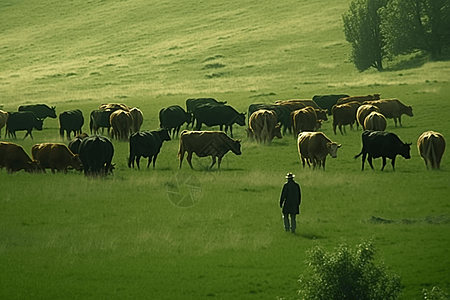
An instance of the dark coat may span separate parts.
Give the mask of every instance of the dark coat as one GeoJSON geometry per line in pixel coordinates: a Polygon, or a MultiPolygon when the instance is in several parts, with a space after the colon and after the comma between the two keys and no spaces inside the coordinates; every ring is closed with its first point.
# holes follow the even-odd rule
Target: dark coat
{"type": "Polygon", "coordinates": [[[280,199],[280,207],[282,207],[282,214],[299,214],[299,207],[301,203],[301,193],[300,186],[293,180],[289,179],[284,185],[282,191],[280,199]]]}

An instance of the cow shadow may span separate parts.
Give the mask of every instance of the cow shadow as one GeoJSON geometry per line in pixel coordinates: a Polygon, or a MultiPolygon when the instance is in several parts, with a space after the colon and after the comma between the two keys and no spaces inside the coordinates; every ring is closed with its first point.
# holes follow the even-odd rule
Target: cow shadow
{"type": "MultiPolygon", "coordinates": [[[[430,60],[430,55],[425,53],[420,53],[414,56],[396,63],[384,69],[384,71],[390,72],[393,71],[399,71],[403,70],[416,69],[421,67],[430,60]]],[[[399,74],[399,76],[403,76],[401,75],[399,74]]]]}
{"type": "Polygon", "coordinates": [[[295,236],[296,236],[310,240],[313,240],[324,239],[325,237],[318,234],[316,234],[312,232],[302,232],[300,227],[299,229],[298,227],[296,234],[295,232],[295,236]]]}

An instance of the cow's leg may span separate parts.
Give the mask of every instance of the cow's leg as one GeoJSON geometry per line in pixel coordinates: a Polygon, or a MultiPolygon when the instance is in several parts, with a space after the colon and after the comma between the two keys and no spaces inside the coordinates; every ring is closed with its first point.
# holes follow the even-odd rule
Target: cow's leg
{"type": "Polygon", "coordinates": [[[373,164],[373,158],[369,153],[367,159],[369,163],[369,165],[370,165],[372,169],[374,169],[373,164]]]}
{"type": "Polygon", "coordinates": [[[229,126],[230,131],[230,135],[233,139],[232,125],[229,126]]]}
{"type": "MultiPolygon", "coordinates": [[[[140,162],[141,156],[139,155],[135,157],[135,159],[138,170],[140,169],[140,162]]],[[[134,159],[133,161],[133,169],[134,167],[134,159]]]]}
{"type": "Polygon", "coordinates": [[[395,161],[396,157],[395,155],[393,159],[392,157],[391,163],[394,171],[395,171],[395,161]]]}
{"type": "MultiPolygon", "coordinates": [[[[193,169],[194,169],[192,165],[192,156],[193,152],[188,152],[187,159],[188,162],[192,170],[193,169]]],[[[181,168],[181,164],[180,162],[180,166],[181,168]]]]}
{"type": "Polygon", "coordinates": [[[153,158],[153,170],[155,167],[155,165],[157,157],[158,154],[155,154],[153,158]]]}
{"type": "Polygon", "coordinates": [[[382,156],[382,166],[381,171],[383,171],[385,167],[386,163],[386,157],[384,156],[382,156]]]}
{"type": "Polygon", "coordinates": [[[210,167],[211,170],[212,168],[216,162],[216,157],[214,156],[212,156],[212,163],[210,167]]]}
{"type": "Polygon", "coordinates": [[[179,167],[181,170],[182,164],[182,162],[184,158],[184,151],[182,152],[180,152],[179,158],[180,162],[179,167]]]}
{"type": "Polygon", "coordinates": [[[326,157],[322,160],[322,167],[325,172],[325,167],[326,157]]]}
{"type": "Polygon", "coordinates": [[[218,160],[218,168],[220,171],[221,160],[222,162],[222,157],[219,157],[218,160]]]}
{"type": "Polygon", "coordinates": [[[401,115],[400,117],[399,115],[398,120],[400,127],[402,127],[401,120],[401,115]]]}
{"type": "Polygon", "coordinates": [[[363,153],[362,156],[362,171],[364,171],[364,167],[366,158],[367,157],[367,153],[363,153]]]}

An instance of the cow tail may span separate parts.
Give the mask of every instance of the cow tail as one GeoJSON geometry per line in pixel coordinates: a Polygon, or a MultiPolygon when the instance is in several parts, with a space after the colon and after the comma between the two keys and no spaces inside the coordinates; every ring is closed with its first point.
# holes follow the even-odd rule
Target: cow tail
{"type": "Polygon", "coordinates": [[[429,139],[428,147],[426,151],[427,151],[427,157],[430,159],[431,169],[433,169],[437,168],[437,164],[436,153],[434,146],[434,142],[437,140],[435,136],[433,135],[431,135],[429,139]]]}
{"type": "Polygon", "coordinates": [[[183,139],[182,139],[184,131],[183,131],[180,136],[179,150],[177,156],[179,158],[180,158],[182,154],[183,155],[185,151],[186,151],[184,146],[183,139]]]}

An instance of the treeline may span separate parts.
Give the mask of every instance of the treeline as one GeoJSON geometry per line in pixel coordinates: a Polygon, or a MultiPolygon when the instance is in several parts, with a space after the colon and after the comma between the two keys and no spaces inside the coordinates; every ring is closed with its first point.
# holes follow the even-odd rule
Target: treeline
{"type": "Polygon", "coordinates": [[[342,15],[346,40],[352,45],[351,60],[359,71],[363,71],[373,67],[380,71],[383,70],[383,60],[392,59],[397,56],[422,51],[431,55],[432,59],[439,59],[450,46],[450,0],[352,0],[349,5],[349,11],[342,15]]]}

